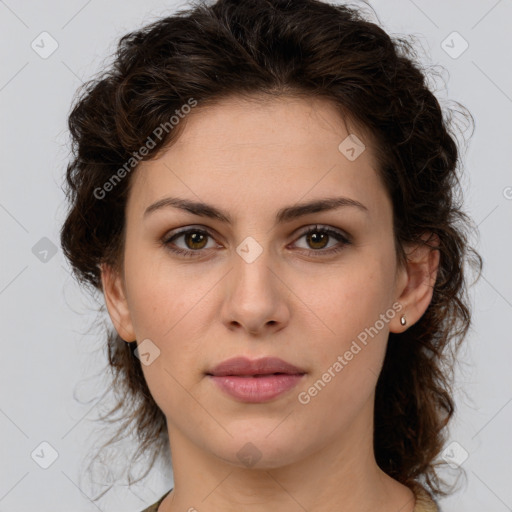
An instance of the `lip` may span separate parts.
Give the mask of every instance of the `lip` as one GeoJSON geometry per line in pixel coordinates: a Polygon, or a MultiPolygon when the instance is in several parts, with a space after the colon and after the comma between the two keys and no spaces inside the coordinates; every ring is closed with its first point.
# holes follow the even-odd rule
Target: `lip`
{"type": "Polygon", "coordinates": [[[235,357],[222,362],[206,374],[221,390],[234,398],[244,402],[253,403],[265,402],[273,399],[295,387],[305,374],[304,370],[275,357],[266,357],[254,360],[243,357],[235,357]]]}
{"type": "Polygon", "coordinates": [[[268,375],[276,373],[291,374],[302,374],[307,373],[302,369],[297,367],[279,358],[273,357],[265,357],[253,360],[245,357],[235,357],[224,361],[212,369],[208,374],[215,376],[241,376],[268,375]]]}

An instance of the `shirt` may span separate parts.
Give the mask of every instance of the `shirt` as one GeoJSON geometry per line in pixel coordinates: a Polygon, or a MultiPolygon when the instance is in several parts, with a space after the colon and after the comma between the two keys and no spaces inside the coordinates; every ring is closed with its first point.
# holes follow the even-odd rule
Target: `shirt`
{"type": "MultiPolygon", "coordinates": [[[[440,512],[438,507],[436,503],[432,500],[431,496],[423,489],[415,489],[416,504],[413,512],[440,512]]],[[[158,508],[161,503],[164,499],[172,490],[172,488],[167,492],[155,503],[142,511],[143,512],[158,512],[158,508]]]]}

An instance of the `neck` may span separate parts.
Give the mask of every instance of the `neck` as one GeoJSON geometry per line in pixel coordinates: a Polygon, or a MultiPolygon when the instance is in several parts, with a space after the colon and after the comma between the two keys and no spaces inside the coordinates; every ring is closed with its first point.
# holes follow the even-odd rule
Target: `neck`
{"type": "MultiPolygon", "coordinates": [[[[293,460],[284,464],[279,464],[279,458],[266,458],[263,453],[254,467],[246,467],[236,458],[227,461],[225,453],[231,452],[223,446],[219,446],[220,455],[205,450],[195,444],[182,432],[168,422],[169,435],[174,473],[174,489],[160,505],[159,512],[195,511],[208,512],[238,512],[241,508],[246,512],[267,512],[272,509],[287,512],[302,510],[321,512],[329,512],[341,510],[345,512],[368,512],[378,510],[382,512],[412,512],[415,504],[414,495],[410,489],[385,474],[376,463],[373,450],[373,425],[368,423],[368,415],[360,414],[361,420],[341,436],[326,440],[321,446],[298,450],[293,460]]],[[[226,438],[227,446],[234,441],[226,438]]]]}

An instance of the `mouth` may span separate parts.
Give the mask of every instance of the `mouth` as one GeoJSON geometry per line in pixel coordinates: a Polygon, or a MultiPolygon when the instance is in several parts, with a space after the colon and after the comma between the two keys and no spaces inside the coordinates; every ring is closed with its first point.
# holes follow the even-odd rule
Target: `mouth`
{"type": "Polygon", "coordinates": [[[243,357],[236,357],[224,361],[216,366],[206,374],[213,376],[231,376],[254,377],[273,375],[289,375],[306,374],[305,370],[283,360],[275,357],[264,357],[259,359],[253,360],[243,357]]]}
{"type": "Polygon", "coordinates": [[[226,360],[206,374],[218,387],[223,392],[238,401],[249,403],[257,403],[268,402],[293,389],[302,379],[306,373],[303,369],[277,358],[263,358],[256,360],[251,360],[241,357],[226,360]]]}

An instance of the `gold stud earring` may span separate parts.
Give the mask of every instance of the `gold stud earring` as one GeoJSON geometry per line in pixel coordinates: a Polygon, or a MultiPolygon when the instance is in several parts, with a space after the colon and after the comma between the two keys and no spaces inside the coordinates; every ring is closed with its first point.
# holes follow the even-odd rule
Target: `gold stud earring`
{"type": "Polygon", "coordinates": [[[400,324],[403,326],[405,326],[407,322],[406,319],[405,315],[402,315],[400,319],[400,324]]]}

